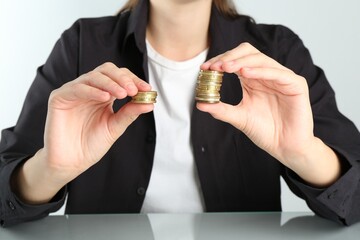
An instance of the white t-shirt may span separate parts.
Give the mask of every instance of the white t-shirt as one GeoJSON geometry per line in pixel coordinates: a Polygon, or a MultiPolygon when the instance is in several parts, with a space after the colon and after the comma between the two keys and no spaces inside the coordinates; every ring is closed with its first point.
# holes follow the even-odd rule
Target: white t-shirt
{"type": "Polygon", "coordinates": [[[206,60],[207,50],[190,60],[179,62],[170,60],[162,56],[153,49],[151,45],[147,42],[149,81],[154,90],[158,91],[157,103],[155,104],[154,113],[156,129],[156,143],[153,167],[149,185],[142,208],[141,212],[145,213],[168,212],[180,212],[191,213],[204,211],[204,207],[201,189],[199,182],[198,175],[194,159],[190,136],[190,119],[194,101],[196,81],[200,65],[206,60]]]}

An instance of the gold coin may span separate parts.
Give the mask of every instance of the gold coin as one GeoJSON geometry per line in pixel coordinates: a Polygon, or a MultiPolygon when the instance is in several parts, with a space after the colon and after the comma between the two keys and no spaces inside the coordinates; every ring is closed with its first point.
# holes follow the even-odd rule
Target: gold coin
{"type": "Polygon", "coordinates": [[[220,94],[197,94],[196,97],[201,98],[220,98],[220,94]]]}
{"type": "Polygon", "coordinates": [[[196,93],[199,94],[218,94],[219,96],[219,91],[209,90],[204,89],[200,89],[196,88],[196,93]]]}
{"type": "Polygon", "coordinates": [[[213,86],[220,87],[222,86],[222,82],[206,81],[197,81],[196,84],[198,86],[213,86]]]}
{"type": "Polygon", "coordinates": [[[221,88],[222,82],[223,73],[222,72],[207,70],[200,70],[197,80],[196,88],[195,89],[196,93],[195,96],[195,100],[199,102],[210,103],[218,103],[220,100],[220,93],[219,93],[221,88]]]}
{"type": "Polygon", "coordinates": [[[151,103],[156,103],[157,92],[155,91],[149,91],[145,92],[139,92],[134,96],[132,98],[131,102],[136,103],[144,103],[142,104],[151,103]]]}
{"type": "Polygon", "coordinates": [[[200,78],[200,76],[197,80],[197,82],[205,84],[222,84],[222,78],[218,79],[220,78],[200,78]]]}
{"type": "Polygon", "coordinates": [[[207,98],[199,97],[195,97],[195,98],[197,102],[210,103],[216,103],[220,102],[220,98],[207,98]]]}
{"type": "Polygon", "coordinates": [[[218,71],[208,70],[200,70],[199,75],[200,77],[201,75],[208,76],[214,76],[218,77],[216,76],[222,77],[223,75],[223,73],[218,71]]]}
{"type": "Polygon", "coordinates": [[[215,91],[219,91],[221,86],[211,85],[197,85],[196,88],[198,90],[202,90],[215,91]]]}
{"type": "Polygon", "coordinates": [[[200,72],[197,79],[202,82],[202,81],[207,82],[217,82],[221,83],[222,81],[223,75],[222,73],[218,73],[215,71],[203,72],[205,71],[200,71],[200,72]]]}

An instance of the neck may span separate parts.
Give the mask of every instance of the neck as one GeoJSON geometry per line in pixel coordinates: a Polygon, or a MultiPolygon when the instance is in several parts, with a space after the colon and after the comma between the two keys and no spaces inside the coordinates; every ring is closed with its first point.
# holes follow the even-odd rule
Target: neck
{"type": "Polygon", "coordinates": [[[177,61],[183,61],[193,58],[208,47],[208,31],[210,19],[211,7],[211,0],[196,0],[191,1],[187,0],[150,0],[150,5],[149,20],[146,35],[147,39],[155,50],[165,57],[177,61]]]}

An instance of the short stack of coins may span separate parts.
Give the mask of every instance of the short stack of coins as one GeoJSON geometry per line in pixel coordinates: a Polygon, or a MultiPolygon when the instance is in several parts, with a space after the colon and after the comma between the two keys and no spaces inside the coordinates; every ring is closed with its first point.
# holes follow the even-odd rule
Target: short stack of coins
{"type": "Polygon", "coordinates": [[[195,100],[199,102],[210,103],[218,103],[220,100],[220,91],[222,83],[223,76],[222,72],[206,70],[200,70],[197,80],[196,91],[195,100]]]}
{"type": "Polygon", "coordinates": [[[132,98],[132,102],[135,103],[149,104],[150,103],[156,103],[157,92],[155,91],[148,91],[146,92],[139,92],[134,96],[132,98]]]}

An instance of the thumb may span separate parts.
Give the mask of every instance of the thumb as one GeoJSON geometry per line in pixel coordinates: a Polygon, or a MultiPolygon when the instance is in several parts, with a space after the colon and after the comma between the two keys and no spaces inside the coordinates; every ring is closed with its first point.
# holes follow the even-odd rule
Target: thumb
{"type": "Polygon", "coordinates": [[[121,136],[125,131],[129,125],[133,123],[141,114],[147,113],[152,111],[154,107],[154,104],[138,104],[129,102],[125,105],[117,112],[115,113],[109,121],[109,131],[114,140],[115,140],[121,136]]]}
{"type": "Polygon", "coordinates": [[[197,103],[197,107],[200,111],[207,112],[217,119],[230,124],[242,131],[243,131],[246,125],[246,112],[242,110],[243,109],[239,106],[235,106],[221,102],[214,104],[201,103],[197,103]]]}

